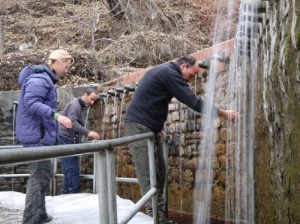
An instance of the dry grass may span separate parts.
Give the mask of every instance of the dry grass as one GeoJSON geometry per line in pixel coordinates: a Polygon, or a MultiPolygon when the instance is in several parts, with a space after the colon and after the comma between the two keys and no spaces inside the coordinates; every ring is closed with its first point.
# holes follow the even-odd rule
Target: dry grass
{"type": "Polygon", "coordinates": [[[4,27],[4,44],[5,50],[4,58],[0,65],[3,76],[8,77],[4,86],[0,85],[0,90],[17,88],[15,79],[21,67],[25,64],[39,61],[46,56],[44,52],[60,47],[70,50],[76,57],[78,64],[66,79],[61,81],[61,85],[72,85],[78,83],[108,81],[124,73],[116,70],[129,67],[134,69],[152,66],[207,47],[212,44],[212,34],[217,7],[216,0],[156,0],[157,4],[170,21],[175,32],[167,34],[149,23],[141,26],[129,25],[127,21],[113,18],[101,1],[82,0],[80,5],[75,5],[66,0],[0,0],[0,21],[4,27]],[[34,49],[20,52],[19,45],[37,40],[34,45],[34,49]],[[99,22],[96,26],[94,22],[97,14],[99,15],[99,22]],[[32,54],[36,56],[36,60],[32,60],[32,54]]]}

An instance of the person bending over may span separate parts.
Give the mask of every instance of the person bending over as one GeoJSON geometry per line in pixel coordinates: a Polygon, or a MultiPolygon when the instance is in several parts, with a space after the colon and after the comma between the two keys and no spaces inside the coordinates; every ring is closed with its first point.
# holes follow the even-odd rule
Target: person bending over
{"type": "MultiPolygon", "coordinates": [[[[167,219],[164,210],[165,203],[162,196],[165,182],[166,169],[163,157],[161,136],[163,136],[163,127],[168,115],[168,105],[172,98],[174,97],[194,110],[202,113],[204,101],[196,96],[190,88],[188,83],[193,77],[199,73],[200,68],[194,57],[188,55],[180,57],[175,61],[167,62],[156,66],[147,71],[143,78],[139,81],[138,86],[134,94],[131,102],[127,110],[124,121],[125,135],[129,136],[148,132],[152,132],[156,135],[154,140],[156,149],[155,150],[156,177],[158,202],[158,216],[160,224],[171,223],[175,223],[167,219]]],[[[142,195],[145,195],[150,189],[150,181],[148,157],[148,152],[147,139],[129,144],[129,148],[133,158],[136,172],[142,195]]],[[[235,121],[238,116],[237,112],[230,110],[222,110],[212,105],[212,110],[214,115],[235,121]]],[[[146,203],[147,214],[153,215],[151,200],[146,203]]]]}

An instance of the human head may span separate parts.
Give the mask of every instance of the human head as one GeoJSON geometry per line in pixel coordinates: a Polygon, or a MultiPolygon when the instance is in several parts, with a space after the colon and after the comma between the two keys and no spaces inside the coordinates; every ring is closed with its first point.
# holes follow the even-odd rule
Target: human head
{"type": "Polygon", "coordinates": [[[199,67],[197,63],[196,64],[196,60],[193,56],[187,55],[185,56],[183,56],[177,59],[176,62],[179,64],[181,72],[183,76],[184,80],[189,81],[199,73],[199,67]]]}
{"type": "Polygon", "coordinates": [[[73,59],[71,55],[66,51],[62,49],[58,49],[51,52],[48,58],[48,64],[55,72],[55,73],[59,75],[64,74],[68,72],[68,70],[73,63],[74,60],[73,59]]]}
{"type": "Polygon", "coordinates": [[[81,97],[81,98],[84,103],[86,107],[90,107],[90,106],[94,105],[94,104],[97,99],[97,97],[96,90],[93,88],[90,87],[86,89],[85,90],[82,96],[81,97]]]}

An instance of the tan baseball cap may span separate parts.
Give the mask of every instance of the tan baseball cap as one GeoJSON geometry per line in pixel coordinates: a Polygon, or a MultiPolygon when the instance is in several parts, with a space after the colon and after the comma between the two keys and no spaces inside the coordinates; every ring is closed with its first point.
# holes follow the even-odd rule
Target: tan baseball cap
{"type": "Polygon", "coordinates": [[[58,49],[53,51],[52,51],[49,56],[48,58],[54,60],[70,59],[74,60],[73,59],[72,56],[66,51],[62,49],[58,49]]]}

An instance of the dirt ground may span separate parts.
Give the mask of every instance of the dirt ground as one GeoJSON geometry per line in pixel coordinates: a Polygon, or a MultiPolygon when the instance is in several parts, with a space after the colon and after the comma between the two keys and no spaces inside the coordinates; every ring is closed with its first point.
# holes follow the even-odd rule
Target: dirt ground
{"type": "MultiPolygon", "coordinates": [[[[173,33],[167,33],[162,30],[156,29],[148,23],[144,26],[136,27],[124,20],[115,18],[107,9],[102,1],[92,0],[83,0],[79,1],[69,0],[20,0],[16,1],[0,0],[0,29],[0,58],[0,91],[19,90],[17,82],[18,73],[25,65],[45,63],[49,54],[53,50],[61,47],[67,49],[75,57],[75,63],[67,75],[59,81],[58,86],[73,86],[91,83],[101,83],[149,66],[155,65],[175,58],[185,54],[189,54],[202,49],[211,45],[215,17],[218,8],[222,14],[222,6],[217,8],[217,0],[155,0],[158,6],[171,22],[174,28],[173,33]]],[[[232,37],[235,31],[234,26],[232,30],[232,37]]]]}

